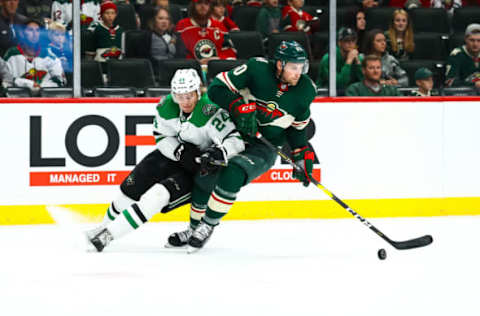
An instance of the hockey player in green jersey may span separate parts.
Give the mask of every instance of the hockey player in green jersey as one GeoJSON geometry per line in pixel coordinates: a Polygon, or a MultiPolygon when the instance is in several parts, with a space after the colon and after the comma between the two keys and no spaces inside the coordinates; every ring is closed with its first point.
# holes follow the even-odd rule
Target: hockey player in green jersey
{"type": "Polygon", "coordinates": [[[203,247],[212,234],[214,228],[227,213],[235,201],[240,189],[271,168],[278,156],[255,136],[257,131],[270,142],[277,146],[282,146],[286,141],[293,150],[292,155],[295,162],[303,167],[306,173],[293,173],[295,177],[308,186],[312,174],[314,155],[308,145],[305,128],[310,120],[310,105],[316,95],[316,86],[306,74],[308,67],[307,54],[300,44],[294,41],[282,41],[275,51],[273,61],[262,58],[252,58],[245,64],[226,72],[220,73],[209,86],[208,95],[212,101],[229,111],[238,129],[244,136],[246,143],[246,150],[230,159],[227,167],[222,169],[215,187],[208,200],[206,213],[188,241],[190,253],[203,247]]]}
{"type": "Polygon", "coordinates": [[[164,213],[189,202],[191,197],[195,199],[191,207],[190,227],[185,231],[172,234],[169,238],[167,246],[184,246],[205,211],[207,200],[215,182],[216,171],[219,167],[215,162],[226,164],[231,157],[244,150],[245,146],[240,134],[226,111],[211,102],[206,94],[202,95],[200,91],[201,81],[195,69],[181,69],[176,71],[171,83],[172,92],[158,106],[153,128],[157,148],[145,157],[130,173],[120,186],[120,194],[110,205],[101,226],[86,233],[88,240],[99,252],[113,240],[117,239],[139,227],[160,211],[164,213]]]}

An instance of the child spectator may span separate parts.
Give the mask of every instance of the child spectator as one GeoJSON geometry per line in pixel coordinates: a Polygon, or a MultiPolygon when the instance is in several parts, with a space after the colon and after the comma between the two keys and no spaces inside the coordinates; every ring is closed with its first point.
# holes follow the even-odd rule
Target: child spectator
{"type": "Polygon", "coordinates": [[[357,45],[359,48],[359,52],[361,53],[365,53],[362,48],[366,45],[364,44],[366,29],[366,19],[365,12],[361,9],[359,9],[355,14],[354,20],[355,24],[353,28],[355,31],[357,35],[357,45]]]}
{"type": "Polygon", "coordinates": [[[41,23],[34,20],[30,20],[26,24],[20,44],[9,49],[5,55],[5,59],[9,70],[13,77],[13,81],[8,86],[27,87],[35,92],[42,87],[62,87],[65,83],[65,76],[59,59],[54,59],[47,55],[46,50],[41,48],[40,39],[41,23]]]}
{"type": "Polygon", "coordinates": [[[264,38],[267,38],[270,34],[279,32],[281,28],[280,24],[282,13],[278,6],[278,0],[264,0],[264,6],[260,10],[257,17],[256,22],[256,31],[260,32],[264,38]]]}
{"type": "Polygon", "coordinates": [[[305,32],[309,34],[318,30],[318,17],[313,17],[308,13],[302,10],[302,8],[304,5],[304,0],[288,0],[287,5],[283,7],[282,12],[282,17],[284,26],[284,31],[290,31],[294,32],[301,31],[305,32]]]}
{"type": "Polygon", "coordinates": [[[138,11],[139,11],[140,25],[141,23],[140,29],[149,29],[148,24],[153,17],[154,17],[154,13],[155,9],[161,7],[167,9],[169,13],[172,25],[179,21],[182,17],[181,16],[181,12],[180,8],[175,4],[170,4],[169,0],[152,0],[152,3],[147,3],[141,6],[138,11]]]}
{"type": "Polygon", "coordinates": [[[48,35],[50,42],[47,48],[48,55],[52,58],[56,58],[60,59],[64,72],[69,73],[73,72],[73,61],[72,38],[67,35],[65,26],[57,22],[51,22],[48,26],[48,35]]]}
{"type": "Polygon", "coordinates": [[[0,85],[1,83],[0,90],[0,95],[4,96],[4,88],[5,88],[13,82],[13,77],[11,73],[10,73],[6,62],[0,56],[0,85]]]}
{"type": "Polygon", "coordinates": [[[149,30],[146,41],[146,45],[148,52],[146,55],[149,56],[152,61],[156,62],[167,59],[174,58],[186,58],[186,48],[178,33],[173,32],[173,27],[168,10],[162,7],[159,7],[154,10],[154,17],[148,22],[148,30],[149,30]]]}
{"type": "Polygon", "coordinates": [[[210,17],[211,10],[209,0],[192,0],[189,6],[189,17],[179,21],[176,26],[176,31],[180,33],[183,41],[187,49],[187,58],[196,59],[203,65],[207,65],[209,60],[216,59],[236,59],[236,52],[225,28],[223,24],[215,20],[210,17]]]}
{"type": "Polygon", "coordinates": [[[415,81],[418,88],[418,89],[412,91],[411,94],[413,96],[418,96],[423,97],[432,96],[433,82],[433,74],[428,68],[422,67],[417,70],[414,75],[415,81]]]}
{"type": "Polygon", "coordinates": [[[382,77],[381,84],[399,86],[404,87],[408,87],[408,77],[406,71],[400,67],[398,60],[386,51],[386,39],[384,34],[382,30],[378,29],[373,29],[367,33],[365,43],[365,51],[367,55],[375,55],[381,58],[382,73],[382,77]]]}
{"type": "Polygon", "coordinates": [[[0,56],[3,56],[10,47],[15,46],[18,42],[18,36],[20,32],[19,27],[23,25],[27,21],[27,17],[18,13],[17,11],[19,0],[0,0],[0,56]]]}
{"type": "Polygon", "coordinates": [[[415,47],[414,42],[414,36],[412,24],[407,12],[402,9],[396,9],[393,13],[389,28],[385,33],[387,41],[387,51],[398,60],[403,61],[408,60],[410,55],[414,50],[415,47]]]}
{"type": "MultiPolygon", "coordinates": [[[[337,89],[343,89],[347,88],[349,84],[363,80],[363,76],[361,68],[361,60],[364,58],[359,55],[357,48],[357,34],[350,28],[342,27],[338,32],[337,36],[338,42],[336,58],[337,61],[336,66],[336,81],[337,89]]],[[[329,79],[329,56],[327,52],[323,57],[320,63],[319,71],[317,81],[317,85],[321,87],[327,86],[329,79]]]]}
{"type": "Polygon", "coordinates": [[[473,23],[467,26],[465,33],[465,45],[453,49],[447,60],[446,73],[446,86],[474,86],[478,89],[480,89],[480,24],[473,23]]]}
{"type": "MultiPolygon", "coordinates": [[[[51,15],[51,19],[64,25],[68,30],[72,28],[72,0],[53,0],[52,7],[51,15]]],[[[82,28],[87,28],[91,25],[99,21],[99,17],[101,0],[81,0],[81,14],[80,19],[82,28]]]]}
{"type": "Polygon", "coordinates": [[[212,0],[211,3],[212,10],[211,14],[211,18],[218,21],[223,24],[225,28],[229,31],[238,31],[240,30],[237,24],[229,17],[224,14],[226,14],[227,6],[227,1],[225,0],[212,0]]]}
{"type": "Polygon", "coordinates": [[[360,82],[354,83],[347,88],[346,93],[347,96],[402,96],[402,94],[398,91],[396,87],[388,85],[381,84],[382,70],[382,66],[380,57],[376,55],[367,55],[362,62],[362,71],[364,76],[364,80],[360,82]]]}
{"type": "Polygon", "coordinates": [[[94,60],[101,62],[104,62],[109,59],[121,59],[123,54],[122,45],[122,38],[124,31],[119,25],[114,25],[114,23],[118,10],[116,5],[112,1],[107,1],[102,3],[100,11],[100,15],[101,21],[90,28],[94,33],[94,39],[96,51],[94,60]]]}

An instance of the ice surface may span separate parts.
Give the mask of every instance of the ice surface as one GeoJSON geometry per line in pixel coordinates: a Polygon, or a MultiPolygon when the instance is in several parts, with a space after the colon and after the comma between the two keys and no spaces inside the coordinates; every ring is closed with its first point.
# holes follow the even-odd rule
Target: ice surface
{"type": "Polygon", "coordinates": [[[404,240],[427,234],[433,234],[434,244],[424,248],[402,251],[395,250],[355,219],[323,220],[224,221],[216,229],[206,248],[196,254],[187,254],[185,250],[163,248],[169,233],[186,228],[186,223],[176,222],[150,223],[122,239],[116,240],[102,253],[86,252],[78,242],[81,238],[79,232],[92,226],[59,219],[58,225],[12,226],[0,226],[1,255],[0,260],[0,314],[9,316],[66,315],[138,316],[151,315],[179,316],[188,315],[243,315],[337,315],[400,316],[479,315],[478,293],[480,257],[479,253],[480,217],[439,217],[435,218],[419,218],[371,219],[372,223],[394,240],[404,240]],[[377,258],[378,248],[386,248],[388,256],[384,262],[377,258]]]}

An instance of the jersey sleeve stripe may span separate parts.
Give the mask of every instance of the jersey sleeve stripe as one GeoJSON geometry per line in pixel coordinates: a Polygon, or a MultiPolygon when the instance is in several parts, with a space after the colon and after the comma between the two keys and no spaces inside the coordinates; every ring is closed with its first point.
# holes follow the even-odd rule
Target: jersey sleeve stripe
{"type": "Polygon", "coordinates": [[[228,89],[235,93],[238,93],[238,89],[235,86],[231,81],[228,76],[228,73],[226,72],[222,72],[216,76],[221,81],[226,85],[227,85],[228,89]]]}

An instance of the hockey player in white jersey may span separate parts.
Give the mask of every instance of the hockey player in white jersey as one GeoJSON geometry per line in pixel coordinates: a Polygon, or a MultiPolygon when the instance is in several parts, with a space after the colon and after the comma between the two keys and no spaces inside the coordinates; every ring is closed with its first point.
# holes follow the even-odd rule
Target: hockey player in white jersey
{"type": "Polygon", "coordinates": [[[146,156],[120,185],[120,194],[110,205],[101,226],[86,233],[88,239],[99,252],[111,242],[138,228],[159,212],[165,213],[192,200],[189,227],[185,231],[174,233],[169,237],[167,246],[176,247],[186,245],[192,231],[199,222],[205,211],[207,202],[203,200],[206,192],[212,191],[216,178],[216,172],[220,166],[228,163],[228,159],[245,149],[244,142],[227,112],[211,102],[206,94],[201,94],[201,81],[195,69],[178,69],[171,82],[172,93],[165,98],[157,107],[156,115],[153,125],[153,131],[156,142],[156,149],[146,156]]]}

